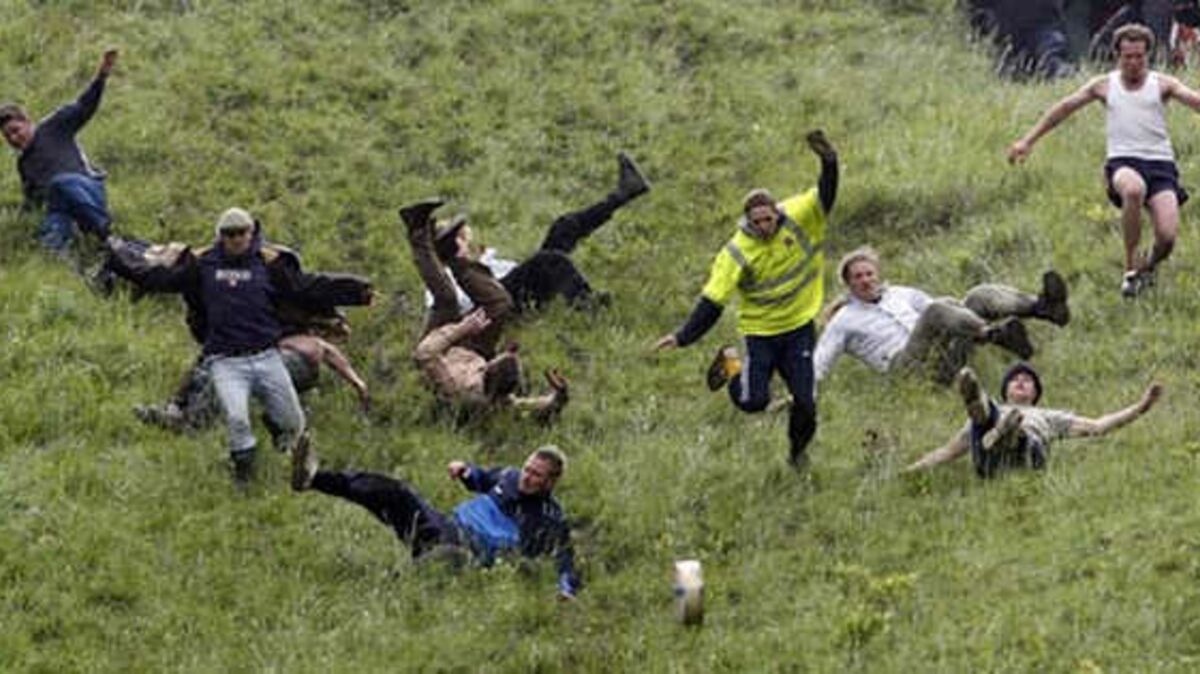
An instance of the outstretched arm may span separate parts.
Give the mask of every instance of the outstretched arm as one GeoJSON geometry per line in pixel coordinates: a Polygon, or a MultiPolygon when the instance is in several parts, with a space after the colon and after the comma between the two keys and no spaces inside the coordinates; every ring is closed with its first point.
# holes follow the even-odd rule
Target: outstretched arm
{"type": "Polygon", "coordinates": [[[698,301],[687,321],[680,329],[659,339],[654,346],[657,350],[686,346],[698,340],[716,324],[722,312],[722,306],[703,296],[698,301]]]}
{"type": "Polygon", "coordinates": [[[1008,149],[1007,155],[1010,163],[1020,163],[1028,156],[1037,141],[1080,108],[1096,100],[1103,100],[1106,92],[1106,76],[1099,76],[1090,81],[1078,90],[1055,103],[1030,129],[1027,133],[1012,144],[1008,149]]]}
{"type": "Polygon", "coordinates": [[[195,281],[196,268],[194,256],[189,249],[181,244],[171,244],[155,246],[143,241],[121,239],[114,236],[105,241],[108,248],[107,264],[115,274],[129,281],[143,291],[168,293],[181,292],[195,281]]]}
{"type": "Polygon", "coordinates": [[[1170,98],[1173,97],[1196,112],[1200,112],[1200,92],[1190,88],[1185,85],[1177,79],[1173,77],[1165,75],[1160,75],[1160,81],[1162,85],[1164,97],[1170,98]]]}
{"type": "Polygon", "coordinates": [[[1101,436],[1129,423],[1146,413],[1160,399],[1163,392],[1163,386],[1159,383],[1155,382],[1148,387],[1141,398],[1137,403],[1095,419],[1083,417],[1076,418],[1072,423],[1068,433],[1069,437],[1101,436]]]}
{"type": "Polygon", "coordinates": [[[944,445],[928,453],[915,462],[904,468],[902,472],[908,473],[927,469],[937,465],[951,461],[958,458],[969,450],[968,431],[965,427],[957,433],[951,440],[944,445]]]}
{"type": "Polygon", "coordinates": [[[366,411],[370,406],[370,398],[368,388],[364,380],[355,370],[342,351],[335,345],[321,338],[320,343],[323,353],[322,361],[331,368],[357,391],[362,409],[366,411]]]}

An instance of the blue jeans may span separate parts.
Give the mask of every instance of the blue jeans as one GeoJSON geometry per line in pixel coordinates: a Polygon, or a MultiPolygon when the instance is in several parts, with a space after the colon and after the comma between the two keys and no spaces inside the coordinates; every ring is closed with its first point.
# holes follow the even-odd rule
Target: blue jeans
{"type": "Polygon", "coordinates": [[[102,180],[76,173],[58,174],[48,185],[46,203],[47,213],[37,232],[37,237],[44,246],[55,252],[62,252],[74,239],[74,225],[78,224],[81,231],[93,234],[102,240],[108,236],[111,219],[107,209],[105,185],[102,180]]]}
{"type": "Polygon", "coordinates": [[[812,356],[815,342],[813,324],[809,322],[797,329],[777,335],[745,337],[746,356],[740,376],[730,379],[728,390],[733,403],[744,412],[762,412],[770,402],[770,380],[774,371],[779,372],[793,398],[789,419],[790,461],[800,461],[816,430],[816,415],[814,391],[814,377],[812,356]]]}
{"type": "Polygon", "coordinates": [[[227,424],[230,455],[235,458],[252,456],[256,443],[251,426],[249,411],[249,399],[252,394],[263,403],[268,416],[281,433],[282,447],[290,447],[291,441],[304,430],[305,416],[297,394],[278,350],[270,348],[252,355],[241,357],[219,356],[211,359],[210,366],[213,385],[227,424]]]}

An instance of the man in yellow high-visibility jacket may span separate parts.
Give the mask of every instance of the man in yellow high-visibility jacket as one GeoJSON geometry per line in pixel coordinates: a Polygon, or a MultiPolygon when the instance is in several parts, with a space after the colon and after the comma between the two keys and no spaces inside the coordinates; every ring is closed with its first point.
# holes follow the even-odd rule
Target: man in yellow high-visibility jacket
{"type": "Polygon", "coordinates": [[[809,146],[822,161],[818,187],[777,203],[765,189],[754,189],[745,198],[737,232],[717,255],[699,300],[687,322],[680,329],[657,340],[655,349],[668,349],[694,343],[716,323],[724,307],[735,293],[740,296],[738,326],[745,339],[746,357],[744,364],[733,346],[721,346],[708,372],[708,386],[714,391],[726,385],[736,407],[747,412],[762,412],[770,402],[769,383],[773,372],[779,371],[793,398],[789,420],[790,462],[800,468],[807,464],[806,448],[817,429],[812,355],[815,341],[813,322],[823,303],[824,244],[827,216],[835,202],[838,180],[837,153],[819,129],[805,136],[809,146]]]}

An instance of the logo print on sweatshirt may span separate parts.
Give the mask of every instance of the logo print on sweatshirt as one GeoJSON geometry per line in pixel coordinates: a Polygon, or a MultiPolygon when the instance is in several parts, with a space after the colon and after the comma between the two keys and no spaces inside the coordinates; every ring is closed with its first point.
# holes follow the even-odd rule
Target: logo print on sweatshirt
{"type": "Polygon", "coordinates": [[[215,278],[218,283],[223,283],[230,288],[236,288],[240,282],[249,282],[252,278],[252,271],[247,269],[217,269],[215,273],[215,278]]]}

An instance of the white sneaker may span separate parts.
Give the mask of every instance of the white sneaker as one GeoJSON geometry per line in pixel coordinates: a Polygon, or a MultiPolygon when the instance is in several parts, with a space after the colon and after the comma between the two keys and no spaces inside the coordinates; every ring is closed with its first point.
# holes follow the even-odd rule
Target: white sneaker
{"type": "Polygon", "coordinates": [[[1139,272],[1131,270],[1124,273],[1121,284],[1120,289],[1122,296],[1128,299],[1135,298],[1139,293],[1141,288],[1141,284],[1139,276],[1139,272]]]}

